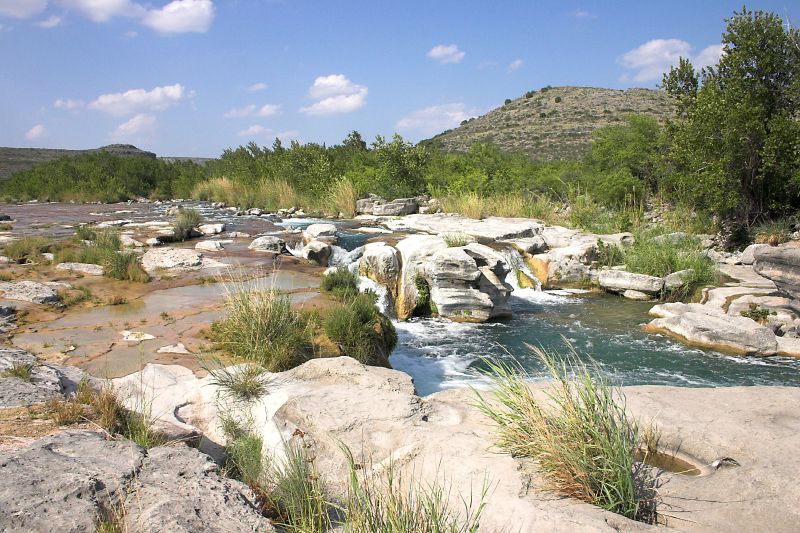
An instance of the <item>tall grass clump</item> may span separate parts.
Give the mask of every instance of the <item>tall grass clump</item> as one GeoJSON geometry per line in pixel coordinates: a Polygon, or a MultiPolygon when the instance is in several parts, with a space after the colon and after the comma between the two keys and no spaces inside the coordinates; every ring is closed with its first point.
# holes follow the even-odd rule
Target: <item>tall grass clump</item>
{"type": "Polygon", "coordinates": [[[572,346],[568,345],[568,352],[563,356],[538,348],[530,348],[544,366],[547,377],[553,381],[539,400],[529,387],[524,371],[499,362],[487,361],[488,376],[495,390],[491,396],[477,393],[479,409],[496,425],[497,446],[515,456],[533,458],[553,490],[630,518],[654,523],[656,518],[657,482],[651,467],[635,460],[643,438],[638,422],[625,412],[625,396],[620,388],[612,385],[594,363],[588,365],[580,360],[572,346]]]}
{"type": "Polygon", "coordinates": [[[343,530],[347,533],[430,533],[472,533],[478,531],[488,489],[485,483],[480,498],[476,501],[463,499],[463,513],[453,507],[450,502],[450,488],[434,483],[422,485],[412,479],[405,481],[393,463],[379,473],[356,463],[349,449],[343,446],[349,464],[348,493],[345,509],[346,518],[343,530]]]}
{"type": "Polygon", "coordinates": [[[359,190],[352,180],[342,177],[334,182],[329,189],[328,198],[328,205],[332,205],[337,212],[342,214],[347,218],[352,218],[355,214],[356,206],[356,202],[359,198],[359,190]]]}
{"type": "Polygon", "coordinates": [[[225,316],[211,326],[211,336],[218,346],[229,354],[239,358],[257,363],[267,370],[272,372],[286,370],[300,364],[309,358],[312,344],[313,326],[307,316],[292,309],[291,299],[273,288],[264,286],[263,282],[252,282],[237,288],[233,286],[225,286],[225,316]]]}
{"type": "Polygon", "coordinates": [[[59,261],[74,260],[83,263],[95,264],[103,266],[105,276],[113,279],[144,283],[149,282],[149,277],[139,263],[139,257],[136,253],[121,251],[122,246],[118,231],[113,229],[79,229],[79,238],[91,236],[90,244],[82,244],[79,249],[65,248],[56,253],[59,261]]]}
{"type": "Polygon", "coordinates": [[[298,206],[299,197],[294,187],[288,181],[281,179],[268,180],[264,179],[250,183],[241,182],[225,177],[217,177],[197,184],[193,190],[192,197],[201,200],[214,201],[236,206],[244,209],[257,208],[272,210],[284,207],[298,206]]]}
{"type": "Polygon", "coordinates": [[[448,247],[460,247],[465,246],[476,241],[472,236],[462,233],[449,233],[442,235],[443,240],[444,240],[448,247]]]}
{"type": "Polygon", "coordinates": [[[54,244],[52,240],[44,237],[32,236],[28,236],[11,242],[4,247],[3,252],[4,255],[18,262],[26,261],[27,262],[36,262],[42,260],[42,253],[50,252],[54,244]]]}
{"type": "Polygon", "coordinates": [[[242,402],[249,402],[266,394],[271,380],[264,368],[257,364],[251,363],[231,366],[227,366],[217,358],[210,361],[202,361],[201,365],[209,374],[211,384],[216,386],[220,389],[220,393],[223,397],[242,402]]]}
{"type": "Polygon", "coordinates": [[[788,242],[791,238],[792,225],[790,219],[774,219],[761,222],[753,226],[750,231],[753,242],[761,244],[768,244],[775,246],[788,242]]]}
{"type": "Polygon", "coordinates": [[[486,202],[485,198],[474,192],[459,194],[448,194],[440,199],[443,211],[449,213],[458,213],[468,218],[477,219],[483,218],[486,208],[486,202]]]}
{"type": "Polygon", "coordinates": [[[377,296],[372,291],[358,294],[340,308],[334,310],[328,314],[323,325],[326,335],[339,346],[343,354],[353,358],[364,364],[371,365],[388,366],[388,357],[398,341],[396,331],[391,321],[378,310],[375,304],[377,296]]]}
{"type": "Polygon", "coordinates": [[[190,208],[181,209],[176,216],[173,225],[174,235],[177,240],[184,241],[191,236],[194,229],[202,223],[202,216],[196,209],[190,208]]]}
{"type": "Polygon", "coordinates": [[[359,294],[358,281],[358,276],[346,267],[339,267],[322,277],[321,284],[321,289],[332,294],[338,299],[342,301],[349,301],[359,294]]]}

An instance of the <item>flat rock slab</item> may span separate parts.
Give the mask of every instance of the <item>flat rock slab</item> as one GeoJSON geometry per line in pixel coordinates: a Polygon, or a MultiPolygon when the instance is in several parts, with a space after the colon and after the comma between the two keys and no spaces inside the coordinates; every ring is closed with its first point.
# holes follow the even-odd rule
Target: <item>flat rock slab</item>
{"type": "Polygon", "coordinates": [[[66,289],[71,288],[70,284],[54,282],[16,281],[18,282],[0,282],[0,292],[6,298],[14,300],[27,301],[33,303],[40,304],[57,305],[61,304],[61,298],[57,292],[60,289],[66,289]]]}
{"type": "Polygon", "coordinates": [[[0,408],[18,407],[27,406],[57,398],[61,399],[75,390],[81,380],[88,377],[81,369],[48,363],[40,363],[35,356],[21,349],[7,347],[0,349],[0,408]],[[8,371],[21,366],[28,366],[30,375],[28,379],[4,375],[8,371]]]}
{"type": "Polygon", "coordinates": [[[480,241],[490,242],[534,236],[541,233],[545,225],[532,219],[491,217],[479,220],[471,219],[458,215],[436,214],[411,214],[394,221],[386,221],[385,225],[394,231],[413,230],[439,235],[457,233],[463,233],[474,237],[480,241]]]}
{"type": "Polygon", "coordinates": [[[160,249],[152,249],[146,252],[142,258],[142,266],[146,271],[151,272],[160,269],[173,270],[190,270],[202,268],[202,254],[194,250],[179,248],[162,248],[160,249]]]}
{"type": "Polygon", "coordinates": [[[659,294],[663,290],[664,282],[663,278],[619,270],[604,270],[599,273],[598,283],[601,287],[612,292],[624,293],[626,291],[631,290],[651,295],[659,294]]]}
{"type": "Polygon", "coordinates": [[[89,275],[102,276],[104,273],[104,268],[100,265],[85,263],[80,263],[69,262],[57,264],[55,269],[89,275]]]}
{"type": "Polygon", "coordinates": [[[778,247],[760,248],[754,251],[754,268],[757,273],[772,280],[783,291],[789,294],[796,299],[800,299],[800,247],[795,242],[778,247]]]}

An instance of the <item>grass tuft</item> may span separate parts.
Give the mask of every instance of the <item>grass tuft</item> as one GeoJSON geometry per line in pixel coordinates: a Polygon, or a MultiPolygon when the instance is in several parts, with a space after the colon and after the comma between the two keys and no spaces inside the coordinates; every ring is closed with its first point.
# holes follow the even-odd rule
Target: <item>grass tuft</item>
{"type": "Polygon", "coordinates": [[[14,363],[11,367],[0,372],[0,377],[14,377],[30,383],[31,377],[31,373],[36,364],[33,363],[14,363]]]}
{"type": "Polygon", "coordinates": [[[210,362],[203,362],[203,368],[209,372],[210,383],[221,389],[221,395],[236,401],[248,402],[267,394],[271,379],[264,368],[256,364],[245,364],[233,366],[226,366],[219,359],[215,359],[210,362]]]}
{"type": "Polygon", "coordinates": [[[194,229],[202,223],[202,216],[196,209],[190,208],[180,209],[173,223],[173,227],[175,238],[180,241],[184,241],[191,236],[194,229]]]}
{"type": "Polygon", "coordinates": [[[450,233],[442,235],[442,237],[448,247],[460,247],[465,246],[476,241],[473,237],[463,233],[450,233]]]}
{"type": "Polygon", "coordinates": [[[651,467],[636,461],[635,455],[641,446],[643,436],[639,424],[625,412],[625,397],[619,387],[613,386],[594,363],[587,364],[581,361],[572,346],[567,343],[568,351],[564,356],[539,348],[529,347],[545,367],[552,384],[546,389],[544,401],[537,399],[528,384],[524,370],[486,359],[487,375],[494,387],[494,394],[489,398],[477,392],[477,406],[496,426],[497,446],[515,456],[535,459],[540,470],[555,491],[633,519],[654,523],[656,518],[657,482],[651,467]]]}
{"type": "Polygon", "coordinates": [[[3,254],[8,257],[18,262],[39,262],[42,258],[42,254],[51,250],[54,244],[52,240],[42,237],[24,237],[18,240],[11,242],[4,247],[3,254]]]}

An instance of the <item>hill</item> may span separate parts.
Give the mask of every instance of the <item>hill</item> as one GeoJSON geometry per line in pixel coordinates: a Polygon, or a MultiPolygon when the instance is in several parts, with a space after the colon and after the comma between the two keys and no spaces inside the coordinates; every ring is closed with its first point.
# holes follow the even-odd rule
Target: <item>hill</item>
{"type": "Polygon", "coordinates": [[[579,159],[588,151],[592,132],[596,129],[610,124],[621,123],[629,113],[653,116],[662,123],[672,115],[674,107],[668,95],[662,91],[647,89],[634,89],[620,90],[585,87],[547,87],[537,91],[531,91],[482,116],[464,121],[458,128],[446,131],[424,142],[426,145],[452,152],[463,152],[476,142],[493,143],[506,151],[524,153],[532,159],[542,161],[579,159]]]}
{"type": "Polygon", "coordinates": [[[157,154],[141,150],[133,145],[123,144],[114,144],[94,149],[78,150],[31,148],[22,148],[0,147],[0,179],[4,179],[19,171],[27,170],[42,162],[54,160],[63,157],[74,157],[82,154],[103,151],[120,156],[137,156],[155,159],[157,154]]]}

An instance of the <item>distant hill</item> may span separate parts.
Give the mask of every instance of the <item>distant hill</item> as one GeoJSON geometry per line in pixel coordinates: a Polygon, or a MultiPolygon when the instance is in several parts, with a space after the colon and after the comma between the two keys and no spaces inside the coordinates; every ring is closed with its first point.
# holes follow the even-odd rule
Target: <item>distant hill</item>
{"type": "Polygon", "coordinates": [[[536,91],[532,91],[482,116],[462,122],[460,127],[446,131],[424,142],[428,145],[451,152],[464,152],[473,144],[478,142],[495,144],[505,151],[524,153],[532,159],[543,161],[579,159],[589,150],[592,132],[596,129],[610,124],[621,123],[629,113],[653,116],[662,123],[673,114],[674,107],[669,96],[662,91],[643,89],[620,90],[585,87],[549,87],[536,91]]]}
{"type": "Polygon", "coordinates": [[[134,156],[156,158],[156,154],[142,150],[132,145],[124,144],[114,144],[94,149],[78,150],[31,148],[20,148],[0,147],[0,179],[6,178],[17,172],[29,169],[39,163],[66,157],[73,157],[83,154],[104,151],[116,156],[134,156]]]}

